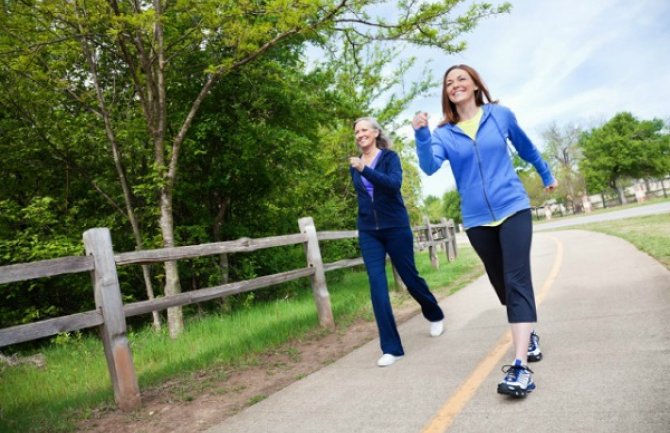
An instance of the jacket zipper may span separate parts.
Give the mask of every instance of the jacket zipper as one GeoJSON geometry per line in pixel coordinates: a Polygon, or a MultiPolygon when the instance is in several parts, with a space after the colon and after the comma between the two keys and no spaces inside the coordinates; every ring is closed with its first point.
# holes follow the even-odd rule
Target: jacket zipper
{"type": "MultiPolygon", "coordinates": [[[[375,226],[376,230],[379,230],[379,224],[376,210],[374,206],[374,197],[371,197],[372,207],[372,209],[375,221],[375,226]]],[[[373,194],[374,196],[374,192],[373,190],[373,194]]]]}
{"type": "Polygon", "coordinates": [[[478,166],[480,176],[482,183],[482,191],[489,211],[494,221],[498,220],[497,219],[493,211],[487,194],[485,180],[479,151],[476,140],[472,140],[474,148],[478,166]]]}

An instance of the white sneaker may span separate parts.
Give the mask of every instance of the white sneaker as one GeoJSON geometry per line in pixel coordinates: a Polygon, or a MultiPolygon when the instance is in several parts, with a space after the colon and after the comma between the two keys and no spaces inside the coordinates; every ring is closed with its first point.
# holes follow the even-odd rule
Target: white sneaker
{"type": "Polygon", "coordinates": [[[378,359],[377,364],[379,367],[384,367],[389,366],[393,364],[402,358],[402,354],[401,356],[397,356],[389,354],[384,354],[383,356],[378,359]]]}
{"type": "Polygon", "coordinates": [[[435,322],[430,322],[430,334],[432,337],[436,337],[441,335],[444,331],[444,322],[442,319],[441,321],[435,322]]]}

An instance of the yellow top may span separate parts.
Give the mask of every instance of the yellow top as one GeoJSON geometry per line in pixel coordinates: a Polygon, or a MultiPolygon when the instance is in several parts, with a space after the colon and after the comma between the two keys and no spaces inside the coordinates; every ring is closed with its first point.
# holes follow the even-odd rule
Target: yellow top
{"type": "Polygon", "coordinates": [[[483,115],[483,111],[481,107],[479,107],[476,114],[470,119],[462,121],[457,123],[458,127],[464,131],[469,137],[475,140],[476,134],[479,128],[479,124],[482,116],[483,115]]]}
{"type": "Polygon", "coordinates": [[[484,224],[484,226],[491,227],[493,227],[501,225],[508,217],[505,217],[501,219],[488,224],[484,224]]]}

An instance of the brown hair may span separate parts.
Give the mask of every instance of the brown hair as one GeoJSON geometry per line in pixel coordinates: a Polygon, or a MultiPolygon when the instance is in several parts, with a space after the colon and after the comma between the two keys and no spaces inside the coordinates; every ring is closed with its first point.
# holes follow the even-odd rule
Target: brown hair
{"type": "Polygon", "coordinates": [[[447,75],[454,69],[460,69],[465,71],[472,79],[477,89],[474,93],[475,95],[475,102],[478,107],[482,105],[486,102],[491,103],[497,103],[498,101],[493,101],[488,90],[477,71],[473,68],[464,64],[459,64],[451,66],[445,73],[443,80],[442,103],[442,107],[444,118],[439,125],[441,126],[448,123],[455,124],[460,121],[460,117],[457,111],[454,103],[449,100],[446,82],[447,75]]]}
{"type": "Polygon", "coordinates": [[[357,119],[356,119],[353,125],[354,131],[357,124],[362,121],[366,121],[370,123],[373,129],[374,129],[380,132],[376,138],[376,147],[380,149],[387,149],[392,146],[392,142],[390,138],[385,134],[382,128],[374,117],[362,117],[357,119]]]}

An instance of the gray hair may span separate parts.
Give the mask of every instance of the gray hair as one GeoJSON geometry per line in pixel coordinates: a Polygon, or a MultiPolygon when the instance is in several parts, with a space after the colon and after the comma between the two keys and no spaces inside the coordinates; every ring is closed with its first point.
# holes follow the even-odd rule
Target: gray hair
{"type": "Polygon", "coordinates": [[[354,129],[358,123],[362,121],[366,121],[370,123],[375,130],[379,131],[379,134],[376,138],[376,147],[380,149],[385,149],[391,148],[392,144],[392,140],[387,136],[382,128],[376,119],[372,117],[363,117],[356,119],[353,125],[354,129]]]}

